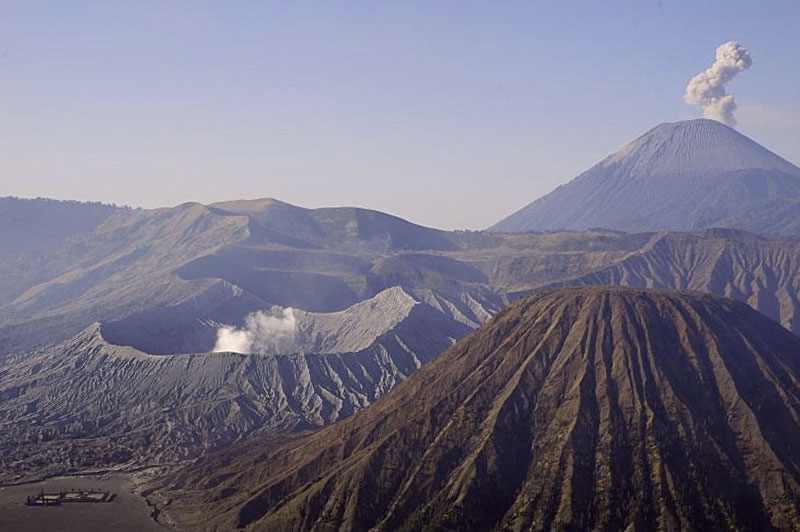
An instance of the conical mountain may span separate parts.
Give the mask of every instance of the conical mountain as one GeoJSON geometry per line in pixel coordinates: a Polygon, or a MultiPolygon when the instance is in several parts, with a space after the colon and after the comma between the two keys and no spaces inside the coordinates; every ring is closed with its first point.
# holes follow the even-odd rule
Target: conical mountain
{"type": "Polygon", "coordinates": [[[710,296],[616,288],[576,288],[545,291],[514,304],[489,323],[430,363],[372,407],[349,419],[307,436],[280,443],[252,443],[181,471],[150,495],[160,502],[170,501],[162,515],[190,529],[327,530],[792,530],[800,527],[800,339],[743,304],[710,296]]]}
{"type": "MultiPolygon", "coordinates": [[[[737,131],[714,120],[699,119],[659,125],[568,183],[528,205],[492,227],[493,231],[516,231],[604,228],[635,232],[659,230],[690,230],[721,226],[757,231],[764,227],[754,225],[760,218],[757,213],[769,214],[776,212],[776,202],[782,205],[789,198],[800,199],[800,169],[737,131]]],[[[795,231],[798,225],[773,220],[770,227],[795,231]]]]}

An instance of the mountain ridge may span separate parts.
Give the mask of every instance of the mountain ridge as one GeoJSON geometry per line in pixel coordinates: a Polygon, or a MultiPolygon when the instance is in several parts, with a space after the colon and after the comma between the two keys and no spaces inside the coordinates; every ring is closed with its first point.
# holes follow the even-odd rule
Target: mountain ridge
{"type": "MultiPolygon", "coordinates": [[[[391,247],[403,239],[373,237],[375,233],[347,232],[352,212],[347,210],[320,225],[306,218],[312,238],[303,240],[301,230],[292,236],[293,216],[262,223],[244,214],[193,203],[158,211],[124,210],[112,215],[93,231],[68,240],[65,245],[38,256],[0,257],[0,281],[16,292],[4,296],[0,286],[0,357],[70,338],[95,321],[139,321],[144,331],[166,335],[162,347],[166,352],[209,350],[210,346],[194,345],[187,335],[196,319],[238,325],[248,313],[275,305],[323,313],[341,310],[396,285],[472,327],[477,327],[505,304],[509,295],[589,274],[624,259],[627,254],[639,251],[652,237],[652,233],[629,234],[605,230],[528,233],[435,232],[431,241],[425,228],[420,241],[408,249],[391,247]],[[456,249],[417,249],[436,242],[444,236],[456,249]]],[[[754,253],[733,272],[739,286],[751,276],[760,280],[753,288],[736,288],[743,294],[789,289],[797,285],[795,264],[796,238],[780,237],[745,246],[739,238],[729,248],[731,254],[754,253]],[[761,247],[786,246],[784,262],[769,265],[776,273],[787,267],[776,286],[759,272],[758,256],[768,256],[761,247]]],[[[800,207],[800,200],[784,199],[764,227],[800,228],[800,222],[781,222],[800,207]]],[[[793,323],[791,316],[799,314],[792,299],[778,296],[787,302],[776,309],[763,306],[760,297],[749,302],[785,324],[793,323]]],[[[239,209],[259,212],[288,205],[274,199],[234,203],[239,209]]],[[[760,208],[742,212],[752,220],[762,220],[760,208]]],[[[716,244],[712,232],[701,233],[707,247],[716,244]]],[[[642,279],[667,285],[665,278],[642,279]]],[[[675,256],[674,260],[691,259],[684,253],[675,256]]],[[[306,214],[306,209],[288,206],[306,214]]]]}

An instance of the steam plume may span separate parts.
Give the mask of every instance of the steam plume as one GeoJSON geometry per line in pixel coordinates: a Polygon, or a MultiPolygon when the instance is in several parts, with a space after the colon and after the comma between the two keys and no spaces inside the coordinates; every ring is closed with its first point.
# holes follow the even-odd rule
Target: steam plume
{"type": "Polygon", "coordinates": [[[213,352],[260,353],[285,353],[290,351],[295,342],[296,319],[292,308],[278,310],[277,314],[269,314],[265,312],[250,313],[245,320],[245,328],[226,326],[220,327],[217,331],[217,337],[213,352]]]}
{"type": "Polygon", "coordinates": [[[749,68],[752,64],[752,60],[748,51],[734,40],[720,45],[716,51],[716,58],[711,67],[695,76],[689,81],[684,98],[687,103],[702,106],[704,116],[721,122],[733,127],[736,123],[734,113],[737,107],[733,96],[726,93],[725,85],[729,82],[739,73],[749,68]]]}

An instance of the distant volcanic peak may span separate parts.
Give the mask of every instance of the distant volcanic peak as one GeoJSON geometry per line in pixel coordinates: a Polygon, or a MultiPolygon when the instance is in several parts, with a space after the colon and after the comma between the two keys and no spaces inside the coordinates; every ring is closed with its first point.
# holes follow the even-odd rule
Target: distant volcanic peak
{"type": "Polygon", "coordinates": [[[682,175],[688,173],[699,175],[710,173],[717,174],[733,171],[754,169],[777,170],[800,177],[800,168],[768,150],[732,128],[714,120],[706,119],[684,121],[660,124],[632,142],[600,164],[602,166],[619,165],[641,177],[667,175],[682,175]]]}
{"type": "MultiPolygon", "coordinates": [[[[665,230],[688,231],[725,225],[750,230],[757,230],[755,211],[763,219],[773,213],[768,202],[800,196],[800,168],[727,126],[713,120],[699,119],[659,125],[570,181],[531,203],[492,226],[489,230],[510,232],[566,230],[582,230],[593,226],[630,232],[644,232],[665,230]],[[746,219],[737,219],[750,210],[746,219]]],[[[793,220],[776,219],[770,225],[791,228],[793,220]]]]}

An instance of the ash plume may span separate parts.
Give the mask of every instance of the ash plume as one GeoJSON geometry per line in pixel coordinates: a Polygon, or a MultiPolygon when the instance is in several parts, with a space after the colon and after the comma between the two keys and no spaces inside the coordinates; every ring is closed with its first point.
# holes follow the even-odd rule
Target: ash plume
{"type": "Polygon", "coordinates": [[[734,114],[737,106],[733,95],[727,94],[725,85],[741,72],[749,68],[752,64],[752,60],[748,51],[738,43],[734,41],[729,41],[719,46],[716,51],[715,61],[709,68],[693,77],[687,85],[684,99],[688,104],[699,105],[703,108],[704,117],[716,120],[732,127],[736,125],[734,114]]]}
{"type": "Polygon", "coordinates": [[[214,352],[261,353],[283,353],[290,351],[295,342],[296,319],[292,308],[278,310],[272,314],[261,311],[249,314],[246,318],[244,327],[223,326],[218,329],[214,352]]]}

